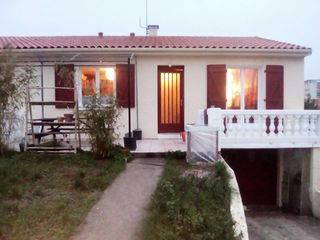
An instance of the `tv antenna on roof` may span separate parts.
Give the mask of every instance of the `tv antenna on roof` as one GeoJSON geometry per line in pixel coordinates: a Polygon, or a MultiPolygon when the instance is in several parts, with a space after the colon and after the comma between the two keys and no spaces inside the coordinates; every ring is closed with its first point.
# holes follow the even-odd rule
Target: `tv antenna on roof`
{"type": "Polygon", "coordinates": [[[139,19],[139,23],[140,27],[146,29],[146,35],[149,36],[156,36],[158,35],[159,25],[149,25],[148,18],[148,0],[146,0],[146,15],[145,24],[144,26],[141,22],[141,16],[139,19]]]}
{"type": "Polygon", "coordinates": [[[139,17],[139,26],[142,28],[147,29],[148,25],[148,0],[146,0],[145,3],[145,25],[142,24],[141,17],[139,17]]]}

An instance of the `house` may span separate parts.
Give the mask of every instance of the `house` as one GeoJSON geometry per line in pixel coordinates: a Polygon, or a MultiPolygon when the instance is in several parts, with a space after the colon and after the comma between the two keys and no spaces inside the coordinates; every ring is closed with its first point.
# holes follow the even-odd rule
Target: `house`
{"type": "MultiPolygon", "coordinates": [[[[65,65],[71,71],[75,71],[74,77],[80,109],[88,100],[88,96],[95,91],[106,98],[114,92],[120,105],[124,108],[120,122],[120,132],[122,136],[128,131],[128,101],[127,92],[130,91],[131,121],[133,128],[141,128],[143,139],[171,138],[184,130],[185,124],[195,122],[199,109],[210,107],[220,108],[221,122],[221,152],[236,173],[245,204],[250,205],[267,205],[283,207],[301,214],[312,213],[320,218],[320,169],[319,112],[304,111],[304,58],[311,54],[311,49],[297,45],[256,37],[207,37],[185,36],[158,36],[156,27],[146,36],[105,36],[101,33],[97,36],[24,37],[0,37],[0,47],[10,44],[21,63],[30,62],[37,68],[40,84],[51,87],[57,86],[63,87],[64,83],[55,72],[56,66],[65,65]],[[129,73],[131,81],[129,90],[127,84],[129,73]],[[292,136],[281,134],[291,132],[292,136]]],[[[67,101],[73,99],[74,91],[60,89],[58,92],[46,91],[43,97],[49,101],[67,101]]],[[[44,109],[40,107],[34,113],[40,117],[45,110],[45,116],[56,117],[70,110],[67,105],[56,105],[44,109]]]]}
{"type": "Polygon", "coordinates": [[[304,82],[305,84],[305,97],[306,99],[309,98],[316,101],[316,103],[319,107],[320,103],[320,79],[309,79],[304,82]]]}

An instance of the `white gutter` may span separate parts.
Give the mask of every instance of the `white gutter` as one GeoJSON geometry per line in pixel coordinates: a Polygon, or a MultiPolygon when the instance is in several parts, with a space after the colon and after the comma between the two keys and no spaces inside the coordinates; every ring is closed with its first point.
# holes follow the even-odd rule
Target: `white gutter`
{"type": "Polygon", "coordinates": [[[270,55],[276,55],[299,56],[307,56],[312,54],[312,50],[308,48],[309,49],[262,49],[254,48],[256,49],[240,48],[50,48],[46,49],[14,49],[11,51],[19,53],[34,53],[36,52],[49,53],[53,52],[58,53],[75,52],[88,53],[131,53],[148,54],[178,53],[185,54],[190,53],[214,55],[229,54],[239,53],[240,54],[259,54],[264,53],[270,55]]]}

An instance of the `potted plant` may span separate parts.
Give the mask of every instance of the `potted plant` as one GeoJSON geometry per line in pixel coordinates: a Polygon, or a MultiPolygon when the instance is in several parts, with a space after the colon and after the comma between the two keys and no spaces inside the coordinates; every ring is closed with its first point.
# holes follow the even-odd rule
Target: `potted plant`
{"type": "Polygon", "coordinates": [[[66,122],[73,122],[73,118],[74,114],[72,113],[66,113],[68,114],[64,114],[64,118],[66,122]]]}
{"type": "Polygon", "coordinates": [[[136,139],[133,135],[132,137],[132,132],[131,134],[127,133],[126,133],[124,137],[124,144],[125,148],[126,148],[132,151],[136,150],[137,145],[136,144],[136,139]]]}
{"type": "Polygon", "coordinates": [[[133,131],[133,137],[137,140],[141,140],[142,138],[142,130],[138,128],[134,130],[133,131]]]}

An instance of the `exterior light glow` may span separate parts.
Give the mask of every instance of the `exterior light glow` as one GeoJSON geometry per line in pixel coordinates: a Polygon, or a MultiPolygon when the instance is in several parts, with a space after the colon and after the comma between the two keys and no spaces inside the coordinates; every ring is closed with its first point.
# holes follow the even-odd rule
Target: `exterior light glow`
{"type": "Polygon", "coordinates": [[[113,68],[105,68],[105,75],[108,80],[113,81],[115,80],[115,74],[116,76],[115,72],[115,69],[113,68]]]}

